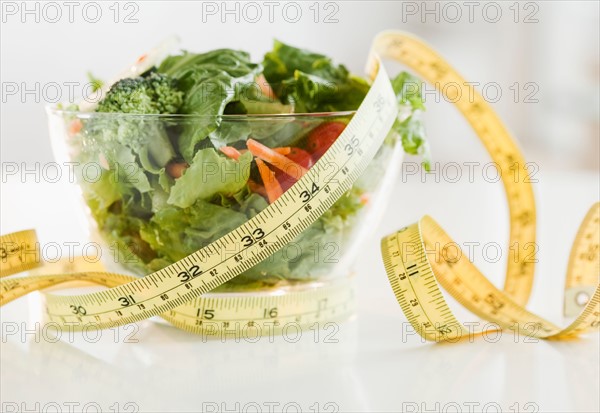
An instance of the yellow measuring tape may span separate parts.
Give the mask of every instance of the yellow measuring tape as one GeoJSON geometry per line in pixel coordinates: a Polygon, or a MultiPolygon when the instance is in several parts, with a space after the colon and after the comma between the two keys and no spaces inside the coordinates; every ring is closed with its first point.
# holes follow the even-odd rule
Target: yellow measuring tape
{"type": "MultiPolygon", "coordinates": [[[[559,338],[598,328],[600,319],[599,205],[594,206],[584,221],[574,244],[568,271],[565,307],[568,312],[582,310],[576,320],[563,330],[527,311],[524,307],[530,295],[534,270],[527,247],[535,241],[535,206],[525,161],[503,124],[483,98],[469,85],[434,51],[419,39],[400,32],[383,32],[375,38],[369,68],[374,84],[350,123],[334,144],[306,175],[271,205],[247,223],[193,254],[159,271],[141,278],[90,270],[77,273],[60,272],[56,274],[3,279],[0,285],[0,305],[33,291],[74,280],[87,281],[111,288],[105,291],[77,296],[46,294],[47,319],[72,329],[113,327],[159,315],[176,326],[192,332],[231,328],[233,323],[259,333],[266,328],[279,328],[289,322],[303,324],[345,315],[352,310],[352,289],[346,281],[282,294],[202,296],[268,257],[296,237],[332,205],[362,173],[382,143],[396,117],[396,100],[387,75],[377,56],[392,59],[404,64],[435,86],[453,102],[471,124],[500,170],[509,205],[510,217],[510,244],[515,250],[515,259],[508,262],[504,291],[498,290],[464,257],[453,260],[441,253],[431,258],[432,252],[454,243],[430,217],[385,238],[382,242],[382,252],[387,273],[398,301],[415,330],[427,339],[437,341],[454,339],[474,333],[459,324],[450,311],[439,289],[438,283],[470,311],[502,328],[517,329],[540,338],[559,338]],[[227,256],[223,251],[232,251],[242,238],[260,228],[265,235],[261,243],[255,243],[227,256]],[[312,194],[309,199],[299,196],[304,190],[312,194]],[[332,176],[329,166],[337,165],[337,171],[332,176]],[[513,180],[516,171],[523,179],[513,180]]],[[[12,275],[39,265],[39,257],[21,252],[32,249],[36,241],[32,230],[0,237],[2,252],[0,276],[12,275]]]]}

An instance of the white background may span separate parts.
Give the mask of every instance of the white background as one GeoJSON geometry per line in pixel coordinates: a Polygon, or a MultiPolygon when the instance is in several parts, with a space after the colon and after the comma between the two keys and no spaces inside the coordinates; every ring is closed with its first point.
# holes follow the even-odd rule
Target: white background
{"type": "MultiPolygon", "coordinates": [[[[502,98],[493,104],[521,144],[528,160],[538,163],[539,265],[530,308],[560,324],[563,280],[569,245],[587,208],[599,198],[598,93],[598,2],[541,2],[534,8],[519,5],[519,23],[515,23],[513,2],[500,2],[503,17],[495,24],[491,8],[485,16],[480,2],[471,24],[465,4],[457,2],[464,17],[456,24],[446,20],[455,16],[439,2],[439,23],[435,14],[422,15],[422,2],[355,2],[335,2],[337,23],[324,23],[324,3],[317,24],[310,2],[299,2],[303,17],[296,23],[285,21],[282,1],[270,24],[263,2],[263,18],[257,23],[235,22],[235,15],[205,15],[199,2],[137,2],[136,23],[124,23],[124,4],[117,24],[109,1],[101,4],[102,18],[96,23],[88,23],[81,13],[83,2],[75,9],[74,22],[70,24],[65,6],[60,22],[35,21],[36,15],[6,14],[4,1],[1,31],[1,74],[2,78],[1,137],[2,180],[1,233],[35,226],[42,241],[86,241],[85,223],[67,182],[51,184],[4,174],[5,164],[25,162],[28,167],[53,160],[45,125],[43,87],[55,81],[66,97],[65,82],[86,82],[86,70],[106,79],[170,33],[180,35],[183,47],[197,52],[224,46],[248,50],[258,61],[275,38],[327,54],[360,74],[372,38],[379,30],[393,28],[414,32],[432,44],[470,81],[502,85],[502,98]],[[536,82],[536,103],[515,102],[511,84],[536,82]],[[523,18],[533,10],[536,22],[524,24],[523,18]],[[21,95],[22,90],[37,87],[40,93],[21,95]],[[8,93],[16,83],[19,92],[8,93]]],[[[533,411],[599,411],[598,336],[571,342],[528,342],[505,333],[496,344],[482,339],[454,345],[431,345],[401,334],[405,320],[387,284],[379,258],[377,237],[430,213],[461,243],[468,241],[506,243],[509,230],[501,185],[487,183],[478,176],[474,184],[465,179],[455,185],[441,179],[399,176],[392,201],[374,239],[367,243],[357,264],[358,304],[356,319],[340,324],[335,343],[325,343],[308,332],[294,345],[281,337],[256,343],[210,342],[149,321],[141,324],[134,337],[139,343],[123,343],[123,331],[115,344],[114,336],[104,335],[99,343],[87,343],[80,337],[72,344],[66,336],[58,343],[24,341],[20,336],[3,337],[1,347],[0,401],[31,409],[36,401],[49,408],[55,402],[68,412],[68,402],[97,403],[106,412],[116,403],[134,402],[141,411],[197,411],[215,402],[221,412],[258,403],[266,413],[269,402],[298,403],[304,411],[332,402],[342,411],[410,411],[453,409],[454,403],[469,412],[469,403],[479,403],[474,410],[496,403],[505,411],[533,411]]],[[[427,98],[427,123],[435,162],[488,161],[487,156],[453,106],[430,93],[427,98]]],[[[35,324],[38,295],[1,308],[2,322],[35,324]]],[[[498,286],[502,284],[503,260],[494,265],[476,256],[475,261],[498,286]]]]}
{"type": "MultiPolygon", "coordinates": [[[[357,264],[357,310],[354,319],[339,323],[335,334],[332,326],[322,330],[317,339],[313,330],[306,330],[297,343],[292,330],[289,337],[262,338],[259,342],[207,340],[149,320],[120,330],[104,330],[98,343],[91,332],[89,336],[64,334],[57,343],[40,329],[40,295],[34,294],[3,307],[0,316],[4,331],[0,351],[0,400],[20,409],[49,409],[57,402],[62,412],[69,412],[67,403],[77,403],[93,412],[98,405],[104,412],[132,401],[140,412],[225,411],[281,411],[296,412],[294,402],[305,412],[315,411],[315,402],[326,412],[325,403],[334,403],[340,412],[502,411],[507,412],[596,412],[599,408],[600,360],[598,334],[566,342],[537,341],[509,331],[455,344],[426,344],[413,334],[392,293],[380,257],[378,238],[415,220],[426,213],[436,218],[457,242],[499,243],[507,253],[507,213],[501,188],[479,179],[477,183],[423,183],[413,178],[404,183],[399,179],[387,212],[373,237],[367,241],[357,264]],[[279,403],[278,410],[269,410],[271,403],[279,403]],[[405,201],[410,198],[420,199],[414,203],[405,201]]],[[[561,314],[564,276],[571,241],[588,206],[597,200],[598,177],[585,173],[541,174],[537,187],[540,246],[533,293],[528,308],[559,325],[567,325],[561,314]]],[[[2,204],[3,214],[14,219],[2,221],[7,230],[36,226],[42,243],[87,240],[77,203],[47,202],[40,215],[39,199],[72,200],[68,185],[32,184],[25,187],[7,186],[2,204]]],[[[495,264],[486,262],[479,247],[473,260],[497,286],[502,287],[504,259],[495,264]]],[[[476,321],[456,304],[452,307],[462,321],[476,321]]]]}
{"type": "MultiPolygon", "coordinates": [[[[4,9],[10,12],[16,3],[16,14],[4,14],[1,39],[2,105],[2,157],[17,162],[50,161],[51,157],[44,121],[43,102],[55,98],[53,83],[59,84],[62,98],[69,96],[68,82],[78,82],[75,92],[83,93],[87,70],[106,80],[117,73],[138,56],[172,33],[179,36],[185,49],[201,51],[224,47],[246,50],[258,61],[271,46],[274,38],[321,52],[346,65],[356,73],[362,73],[371,40],[377,32],[386,29],[406,30],[421,36],[433,45],[471,82],[477,82],[524,146],[532,149],[527,159],[563,167],[598,169],[599,55],[599,7],[596,1],[576,1],[516,2],[448,2],[431,2],[369,1],[323,2],[316,8],[313,1],[295,2],[301,13],[299,20],[293,24],[295,8],[276,1],[270,24],[268,3],[258,2],[262,18],[252,24],[243,18],[254,18],[253,9],[239,2],[148,1],[114,7],[114,1],[98,2],[101,15],[95,24],[95,9],[80,2],[73,6],[73,23],[69,23],[69,9],[61,3],[59,20],[53,24],[46,19],[55,19],[55,9],[40,2],[27,3],[4,1],[4,9]],[[126,23],[126,18],[132,11],[138,23],[126,23]],[[501,97],[496,98],[494,82],[500,86],[501,97]],[[215,14],[206,13],[213,5],[219,10],[215,14]],[[331,12],[336,22],[324,22],[331,12]],[[514,83],[518,83],[519,96],[515,98],[514,83]],[[27,94],[24,90],[35,90],[38,82],[38,93],[27,94]],[[24,10],[35,10],[35,3],[38,11],[28,15],[24,10]],[[222,14],[237,7],[238,13],[222,14]],[[120,11],[115,24],[115,8],[120,11]],[[315,24],[315,9],[320,10],[315,24]]],[[[441,104],[432,92],[427,95],[430,134],[436,159],[440,161],[471,159],[482,155],[478,145],[474,145],[470,131],[450,104],[441,104]]]]}

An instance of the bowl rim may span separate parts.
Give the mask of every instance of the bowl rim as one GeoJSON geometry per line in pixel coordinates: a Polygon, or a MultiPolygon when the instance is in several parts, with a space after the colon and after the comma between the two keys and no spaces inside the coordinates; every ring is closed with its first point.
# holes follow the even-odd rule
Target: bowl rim
{"type": "Polygon", "coordinates": [[[294,113],[266,114],[233,114],[211,115],[189,114],[146,114],[132,113],[110,112],[77,111],[59,108],[54,105],[46,105],[46,111],[48,115],[57,115],[80,119],[103,118],[126,118],[141,119],[178,120],[209,119],[218,119],[235,121],[264,120],[273,119],[277,120],[301,118],[330,118],[350,116],[356,114],[356,110],[332,112],[294,113]]]}

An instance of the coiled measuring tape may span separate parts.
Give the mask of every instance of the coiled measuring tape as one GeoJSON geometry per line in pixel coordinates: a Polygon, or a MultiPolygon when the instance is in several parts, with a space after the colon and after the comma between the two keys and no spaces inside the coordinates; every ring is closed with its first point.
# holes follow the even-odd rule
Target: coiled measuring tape
{"type": "MultiPolygon", "coordinates": [[[[203,295],[265,259],[292,240],[311,224],[348,190],[369,164],[391,127],[397,115],[397,103],[387,75],[378,57],[393,59],[407,66],[436,87],[455,104],[472,126],[501,172],[510,210],[510,244],[516,247],[515,260],[508,262],[504,291],[497,289],[465,258],[454,261],[439,256],[432,259],[427,252],[436,244],[446,245],[452,241],[430,217],[382,239],[382,251],[385,267],[396,297],[411,324],[426,339],[436,341],[453,339],[473,332],[467,330],[455,319],[441,293],[438,283],[470,311],[502,328],[519,329],[531,336],[531,324],[537,327],[533,335],[542,338],[562,338],[598,328],[600,319],[599,252],[599,204],[594,206],[584,221],[574,244],[568,271],[565,307],[569,313],[582,310],[574,322],[563,330],[527,311],[524,307],[530,295],[534,269],[525,250],[535,239],[535,205],[524,159],[507,130],[485,100],[469,85],[434,51],[419,39],[401,32],[383,32],[375,38],[368,67],[373,83],[362,104],[344,131],[328,151],[302,178],[276,201],[255,217],[216,241],[166,268],[141,278],[92,270],[4,279],[0,283],[0,304],[4,304],[30,292],[74,280],[87,281],[109,287],[106,291],[82,295],[46,295],[46,311],[48,319],[71,329],[114,327],[159,315],[176,326],[192,332],[202,332],[208,327],[226,330],[233,321],[252,328],[282,325],[289,321],[302,323],[339,316],[351,312],[352,289],[346,284],[325,286],[281,295],[209,297],[203,295]],[[260,243],[254,243],[229,256],[223,256],[222,251],[235,251],[241,239],[259,229],[265,234],[260,243]],[[524,179],[515,181],[510,178],[516,169],[524,179]],[[331,165],[337,165],[335,173],[330,172],[331,165]]],[[[0,237],[4,249],[0,270],[0,276],[12,275],[39,265],[39,261],[17,252],[22,248],[31,248],[36,241],[32,230],[0,237]]]]}

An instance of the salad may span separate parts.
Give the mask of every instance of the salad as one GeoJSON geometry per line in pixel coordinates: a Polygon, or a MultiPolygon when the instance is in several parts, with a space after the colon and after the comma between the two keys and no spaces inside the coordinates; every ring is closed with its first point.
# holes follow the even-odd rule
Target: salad
{"type": "MultiPolygon", "coordinates": [[[[249,54],[238,50],[222,49],[201,53],[183,52],[168,56],[141,73],[104,86],[96,79],[97,87],[105,90],[98,104],[87,108],[72,106],[59,111],[67,125],[71,158],[79,163],[78,174],[84,197],[99,232],[109,244],[119,263],[141,276],[158,270],[209,244],[248,220],[272,203],[314,165],[342,132],[370,88],[369,82],[350,73],[346,67],[325,56],[276,41],[260,63],[251,61],[249,54]],[[91,163],[101,165],[100,174],[93,179],[86,176],[85,166],[91,163]]],[[[335,251],[346,243],[360,212],[368,202],[371,188],[385,171],[378,160],[386,159],[398,140],[406,153],[422,155],[427,168],[428,151],[420,114],[424,109],[419,80],[403,71],[391,81],[397,96],[399,116],[384,144],[362,178],[316,222],[294,240],[293,253],[284,249],[222,286],[221,290],[262,287],[318,279],[329,271],[332,263],[315,257],[314,245],[331,245],[335,251]]]]}

